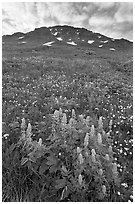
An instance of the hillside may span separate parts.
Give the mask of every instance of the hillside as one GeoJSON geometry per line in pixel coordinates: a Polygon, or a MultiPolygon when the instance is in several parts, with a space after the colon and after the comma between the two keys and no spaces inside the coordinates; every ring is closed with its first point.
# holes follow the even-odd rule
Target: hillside
{"type": "Polygon", "coordinates": [[[2,120],[3,124],[2,131],[3,157],[3,202],[19,202],[23,201],[27,202],[57,202],[61,201],[66,202],[124,202],[133,201],[133,43],[125,39],[113,39],[98,33],[93,32],[82,28],[77,28],[69,26],[55,26],[38,28],[33,31],[26,33],[15,33],[12,35],[6,35],[2,37],[2,120]],[[96,163],[92,156],[92,161],[87,159],[85,153],[91,158],[91,151],[95,153],[94,151],[98,152],[96,159],[96,163]],[[96,139],[87,141],[91,134],[98,138],[98,144],[96,139]],[[80,160],[81,165],[78,167],[78,155],[82,151],[80,160]],[[113,164],[115,168],[115,175],[112,174],[113,164]],[[95,128],[95,133],[92,133],[93,127],[95,128]],[[44,153],[46,146],[48,152],[44,153]],[[57,116],[58,121],[53,119],[57,116]],[[24,135],[29,137],[24,139],[24,135]],[[61,115],[64,122],[61,121],[61,115]],[[83,141],[86,144],[84,148],[83,141]]]}

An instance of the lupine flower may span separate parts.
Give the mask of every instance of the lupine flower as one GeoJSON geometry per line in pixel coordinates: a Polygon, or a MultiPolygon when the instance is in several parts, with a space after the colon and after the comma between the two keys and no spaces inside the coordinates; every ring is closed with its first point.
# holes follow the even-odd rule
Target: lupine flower
{"type": "Polygon", "coordinates": [[[110,120],[109,124],[109,128],[111,131],[112,125],[112,120],[110,120]]]}
{"type": "Polygon", "coordinates": [[[56,109],[53,115],[54,119],[57,121],[59,121],[59,111],[57,110],[56,109]]]}
{"type": "Polygon", "coordinates": [[[100,168],[98,172],[101,177],[103,174],[103,170],[101,169],[100,168]]]}
{"type": "Polygon", "coordinates": [[[112,150],[112,146],[109,146],[109,150],[108,148],[109,153],[110,153],[114,152],[112,150]]]}
{"type": "Polygon", "coordinates": [[[81,152],[81,148],[79,147],[77,147],[77,153],[79,154],[81,152]]]}
{"type": "Polygon", "coordinates": [[[86,133],[86,135],[84,139],[84,147],[87,147],[89,142],[89,133],[86,133]]]}
{"type": "Polygon", "coordinates": [[[59,115],[62,115],[62,110],[63,109],[59,108],[59,115]]]}
{"type": "Polygon", "coordinates": [[[98,126],[99,130],[103,130],[103,124],[102,117],[100,117],[98,121],[98,126]]]}
{"type": "Polygon", "coordinates": [[[74,118],[75,120],[76,116],[75,111],[76,110],[72,109],[72,118],[74,118]]]}
{"type": "Polygon", "coordinates": [[[94,137],[95,133],[95,129],[93,124],[91,127],[91,129],[90,136],[93,137],[94,137]]]}
{"type": "Polygon", "coordinates": [[[106,194],[106,186],[104,185],[102,185],[102,190],[103,194],[106,194]]]}
{"type": "Polygon", "coordinates": [[[74,118],[70,118],[69,123],[70,127],[74,126],[75,122],[75,119],[74,118]]]}
{"type": "Polygon", "coordinates": [[[80,153],[78,157],[78,159],[81,165],[82,163],[83,165],[84,160],[82,154],[80,153]]]}
{"type": "Polygon", "coordinates": [[[42,138],[39,138],[38,144],[41,146],[42,144],[42,138]]]}
{"type": "Polygon", "coordinates": [[[80,173],[78,179],[80,186],[82,183],[82,175],[80,173]]]}
{"type": "Polygon", "coordinates": [[[67,118],[66,113],[63,113],[63,116],[61,122],[63,124],[67,124],[67,118]]]}
{"type": "Polygon", "coordinates": [[[93,149],[91,150],[92,154],[92,161],[95,162],[96,160],[95,156],[96,154],[95,149],[93,149]]]}
{"type": "Polygon", "coordinates": [[[21,130],[24,131],[25,131],[25,118],[23,118],[22,121],[21,126],[21,130]]]}
{"type": "Polygon", "coordinates": [[[113,173],[117,173],[117,164],[115,163],[113,163],[113,168],[112,169],[113,173]]]}
{"type": "Polygon", "coordinates": [[[102,136],[99,132],[98,135],[97,141],[100,146],[102,143],[102,136]]]}
{"type": "Polygon", "coordinates": [[[93,155],[96,155],[95,149],[92,149],[91,151],[93,155]]]}
{"type": "Polygon", "coordinates": [[[87,128],[89,126],[90,118],[90,116],[87,116],[85,121],[87,128]]]}
{"type": "Polygon", "coordinates": [[[108,159],[110,159],[108,154],[106,154],[104,158],[108,161],[110,160],[108,159]]]}
{"type": "Polygon", "coordinates": [[[30,123],[29,122],[28,125],[26,132],[28,137],[29,135],[29,138],[32,134],[31,130],[32,132],[32,128],[30,123]]]}

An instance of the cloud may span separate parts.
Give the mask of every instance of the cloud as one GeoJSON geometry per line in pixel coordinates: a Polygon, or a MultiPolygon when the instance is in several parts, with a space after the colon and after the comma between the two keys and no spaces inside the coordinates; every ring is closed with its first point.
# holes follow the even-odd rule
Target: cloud
{"type": "Polygon", "coordinates": [[[48,26],[59,25],[57,24],[63,25],[65,24],[74,26],[83,27],[98,32],[114,37],[125,37],[132,40],[132,34],[133,30],[132,26],[133,22],[133,3],[109,2],[3,2],[2,6],[3,12],[2,19],[3,17],[3,26],[2,30],[3,34],[11,34],[18,31],[23,32],[27,32],[34,29],[35,27],[48,26]]]}

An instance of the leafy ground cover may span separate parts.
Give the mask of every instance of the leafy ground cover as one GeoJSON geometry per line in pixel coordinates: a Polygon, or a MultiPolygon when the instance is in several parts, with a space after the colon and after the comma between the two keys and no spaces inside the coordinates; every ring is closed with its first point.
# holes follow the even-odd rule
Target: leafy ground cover
{"type": "MultiPolygon", "coordinates": [[[[57,58],[41,56],[14,57],[10,58],[3,58],[2,95],[2,116],[3,126],[2,130],[3,152],[3,201],[55,201],[84,201],[98,201],[99,193],[101,197],[100,201],[132,201],[133,189],[133,113],[132,76],[131,61],[119,64],[102,59],[95,58],[91,59],[66,59],[58,57],[57,58]],[[55,141],[50,144],[48,140],[53,133],[52,123],[52,114],[61,109],[65,113],[68,121],[72,118],[72,111],[74,108],[77,118],[81,115],[85,118],[90,115],[89,123],[98,129],[98,120],[102,116],[103,124],[103,128],[105,132],[109,132],[109,123],[112,119],[111,137],[112,141],[113,158],[116,164],[120,182],[119,186],[107,188],[107,194],[104,186],[103,192],[94,180],[90,187],[84,182],[83,188],[75,187],[79,190],[72,190],[76,183],[69,184],[70,192],[67,188],[65,177],[63,178],[59,172],[61,171],[58,167],[58,173],[54,168],[51,173],[45,165],[46,171],[40,174],[38,169],[44,158],[46,164],[48,156],[40,155],[35,166],[32,168],[28,165],[26,156],[22,146],[17,146],[22,134],[21,124],[24,117],[26,125],[31,124],[32,129],[30,132],[32,140],[39,141],[42,137],[42,143],[51,147],[52,152],[51,157],[56,157],[56,153],[65,152],[64,156],[70,164],[64,164],[64,172],[71,171],[73,176],[73,167],[69,167],[73,161],[68,158],[69,153],[69,149],[65,151],[61,146],[57,148],[61,143],[55,141]],[[96,187],[99,191],[96,196],[92,194],[96,187]],[[47,186],[45,186],[46,179],[44,173],[48,174],[47,186]],[[57,188],[51,185],[52,181],[57,184],[57,188]],[[26,159],[22,162],[25,165],[21,165],[22,158],[26,159]],[[80,194],[81,190],[84,193],[80,194]],[[73,192],[76,192],[73,197],[73,192]]],[[[84,169],[75,176],[81,175],[79,182],[86,177],[86,172],[84,169]]],[[[71,154],[78,146],[78,142],[72,149],[71,154]]],[[[70,145],[73,146],[76,140],[72,140],[70,145]]],[[[87,131],[83,131],[83,140],[87,131]]],[[[98,148],[93,145],[90,150],[98,148]]],[[[90,171],[92,172],[87,172],[88,176],[95,170],[90,171]]],[[[85,166],[88,162],[84,161],[85,166]]],[[[57,162],[53,160],[49,162],[57,162]]],[[[36,163],[32,162],[32,166],[36,163]]],[[[96,179],[99,176],[95,175],[96,179]]],[[[61,158],[61,162],[64,160],[61,158]]]]}

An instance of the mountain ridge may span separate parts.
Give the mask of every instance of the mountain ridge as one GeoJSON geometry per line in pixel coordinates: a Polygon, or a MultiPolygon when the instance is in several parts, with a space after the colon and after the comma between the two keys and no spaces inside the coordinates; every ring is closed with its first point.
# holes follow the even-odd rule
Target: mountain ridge
{"type": "Polygon", "coordinates": [[[82,28],[65,25],[57,25],[53,26],[36,28],[32,31],[26,33],[18,32],[15,33],[11,35],[6,35],[2,36],[2,40],[3,44],[8,43],[10,43],[14,45],[30,44],[42,46],[49,46],[47,47],[56,46],[72,46],[81,47],[109,49],[112,51],[118,50],[122,50],[133,49],[133,42],[123,38],[119,39],[116,39],[108,37],[102,34],[91,31],[86,29],[87,28],[82,28]]]}

